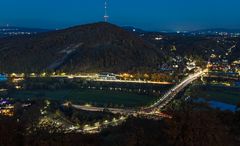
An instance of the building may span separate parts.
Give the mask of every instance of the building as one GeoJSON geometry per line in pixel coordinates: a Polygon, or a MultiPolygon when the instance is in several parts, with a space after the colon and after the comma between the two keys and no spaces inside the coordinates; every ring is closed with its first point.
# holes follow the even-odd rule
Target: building
{"type": "Polygon", "coordinates": [[[196,63],[194,62],[187,62],[187,68],[188,70],[192,70],[196,68],[196,63]]]}
{"type": "Polygon", "coordinates": [[[105,72],[98,74],[98,78],[104,80],[117,80],[117,75],[113,73],[110,73],[105,72]]]}

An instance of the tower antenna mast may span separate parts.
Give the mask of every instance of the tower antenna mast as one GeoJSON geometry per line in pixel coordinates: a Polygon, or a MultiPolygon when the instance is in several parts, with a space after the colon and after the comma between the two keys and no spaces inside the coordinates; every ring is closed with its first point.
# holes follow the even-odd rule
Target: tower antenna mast
{"type": "Polygon", "coordinates": [[[108,22],[109,17],[108,14],[108,0],[105,0],[105,4],[104,9],[105,9],[104,20],[106,22],[108,22]]]}

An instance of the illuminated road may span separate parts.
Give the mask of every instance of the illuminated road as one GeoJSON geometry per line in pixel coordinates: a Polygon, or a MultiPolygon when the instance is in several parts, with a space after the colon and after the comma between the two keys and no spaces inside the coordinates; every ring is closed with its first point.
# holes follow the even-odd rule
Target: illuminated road
{"type": "Polygon", "coordinates": [[[166,82],[159,82],[149,81],[135,80],[107,80],[97,79],[93,81],[106,82],[117,82],[128,83],[132,83],[147,84],[152,84],[167,85],[172,84],[174,83],[166,82]]]}
{"type": "MultiPolygon", "coordinates": [[[[76,79],[80,78],[85,79],[87,79],[91,81],[100,82],[104,82],[121,83],[129,83],[144,84],[148,84],[165,85],[171,85],[175,83],[169,82],[162,82],[152,81],[136,80],[119,80],[121,79],[109,80],[99,79],[97,75],[93,74],[95,75],[48,75],[50,76],[43,74],[45,75],[38,75],[34,73],[34,75],[27,76],[27,77],[32,78],[45,78],[49,77],[50,78],[61,78],[76,79]]],[[[10,75],[7,75],[7,77],[23,78],[26,76],[23,74],[16,74],[14,73],[10,75]]]]}
{"type": "Polygon", "coordinates": [[[166,93],[165,92],[164,96],[159,99],[159,100],[149,107],[144,109],[144,111],[149,112],[149,111],[160,110],[164,108],[168,103],[172,101],[177,94],[187,86],[193,82],[195,80],[202,76],[207,70],[203,70],[205,71],[200,71],[194,74],[190,75],[185,79],[170,90],[166,93]]]}
{"type": "MultiPolygon", "coordinates": [[[[133,115],[137,114],[146,115],[153,114],[157,113],[154,111],[158,111],[162,109],[175,98],[176,95],[187,86],[200,77],[208,70],[203,70],[205,71],[200,71],[194,74],[190,75],[181,82],[174,87],[166,93],[156,102],[152,105],[144,109],[139,111],[139,110],[128,109],[110,108],[97,107],[78,105],[70,105],[73,107],[77,109],[88,111],[97,112],[101,112],[105,110],[106,110],[112,113],[116,114],[133,115]]],[[[69,104],[65,103],[64,106],[66,106],[69,104]]]]}
{"type": "Polygon", "coordinates": [[[135,80],[118,80],[120,79],[112,80],[108,80],[100,79],[95,75],[64,75],[66,76],[58,75],[52,75],[49,77],[56,78],[67,78],[71,79],[78,78],[90,79],[91,81],[102,82],[123,83],[130,83],[145,84],[153,84],[166,85],[170,85],[174,83],[168,82],[161,82],[151,81],[135,80]]]}
{"type": "MultiPolygon", "coordinates": [[[[203,70],[205,71],[198,71],[198,72],[191,75],[190,75],[166,93],[156,102],[152,105],[144,109],[139,110],[135,109],[129,109],[111,108],[97,107],[93,107],[89,105],[76,105],[68,103],[62,104],[65,106],[70,106],[76,109],[93,112],[101,112],[106,111],[110,112],[114,114],[119,114],[124,115],[126,116],[122,116],[118,119],[114,118],[110,121],[106,120],[103,122],[97,122],[93,125],[89,125],[87,124],[82,127],[73,124],[65,128],[66,132],[70,132],[75,131],[83,133],[97,133],[101,131],[101,130],[110,126],[116,126],[122,124],[128,117],[129,116],[137,116],[135,115],[143,116],[147,118],[153,118],[157,119],[168,118],[172,118],[171,116],[163,113],[161,113],[161,110],[175,98],[177,94],[190,84],[195,80],[202,76],[207,70],[203,70]]],[[[91,80],[95,81],[104,82],[121,82],[130,83],[151,84],[169,84],[166,82],[155,82],[141,81],[119,80],[102,80],[95,78],[92,76],[91,80]]],[[[70,75],[72,76],[51,76],[49,77],[58,78],[85,78],[89,79],[89,76],[74,76],[70,75]]],[[[60,121],[55,120],[54,122],[61,125],[60,121]]]]}
{"type": "MultiPolygon", "coordinates": [[[[71,108],[72,107],[76,109],[88,111],[93,112],[103,112],[105,110],[110,112],[114,114],[118,114],[131,115],[136,113],[136,111],[131,109],[127,109],[111,108],[95,107],[91,106],[77,105],[71,104],[71,108]]],[[[68,106],[68,103],[65,103],[64,106],[68,106]]]]}
{"type": "MultiPolygon", "coordinates": [[[[142,114],[150,113],[154,113],[154,111],[160,110],[164,108],[167,104],[171,102],[177,94],[187,86],[197,79],[207,71],[207,70],[201,71],[203,70],[199,70],[198,72],[191,75],[190,75],[181,82],[174,87],[166,93],[156,102],[152,105],[146,108],[139,111],[139,110],[128,109],[110,108],[104,109],[106,108],[100,107],[85,106],[79,105],[72,105],[74,108],[83,110],[88,111],[102,112],[102,111],[106,110],[110,112],[115,114],[119,113],[120,114],[130,115],[134,115],[137,113],[139,114],[144,113],[142,114]]],[[[156,82],[150,81],[134,80],[136,81],[128,80],[106,80],[98,79],[96,74],[88,75],[54,75],[46,76],[46,74],[45,73],[38,77],[40,77],[45,78],[43,77],[62,78],[67,78],[71,79],[76,78],[84,78],[89,79],[93,81],[106,82],[116,82],[131,83],[150,84],[170,84],[172,83],[166,82],[156,82]]],[[[34,75],[30,76],[31,77],[37,77],[35,73],[34,75]]],[[[24,76],[24,74],[20,74],[19,77],[20,77],[24,76]]],[[[14,75],[16,77],[18,77],[18,75],[16,74],[11,74],[14,75]]]]}

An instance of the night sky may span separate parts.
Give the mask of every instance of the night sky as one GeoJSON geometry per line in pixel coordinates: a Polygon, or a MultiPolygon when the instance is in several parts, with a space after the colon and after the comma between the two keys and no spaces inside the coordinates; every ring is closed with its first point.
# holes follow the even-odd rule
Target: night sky
{"type": "MultiPolygon", "coordinates": [[[[164,31],[165,30],[192,30],[210,28],[240,28],[240,0],[109,0],[109,8],[110,22],[123,26],[128,25],[135,26],[143,29],[150,30],[164,31]]],[[[104,13],[104,0],[1,0],[0,17],[0,25],[4,25],[9,24],[13,26],[35,27],[42,28],[62,28],[86,23],[102,21],[104,13]]]]}

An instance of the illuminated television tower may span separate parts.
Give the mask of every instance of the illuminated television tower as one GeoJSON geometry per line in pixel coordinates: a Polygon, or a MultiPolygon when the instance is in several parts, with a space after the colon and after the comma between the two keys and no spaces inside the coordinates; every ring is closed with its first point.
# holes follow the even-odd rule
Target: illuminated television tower
{"type": "Polygon", "coordinates": [[[105,0],[105,5],[104,9],[105,9],[104,21],[107,22],[108,22],[109,17],[108,14],[108,0],[105,0]]]}

